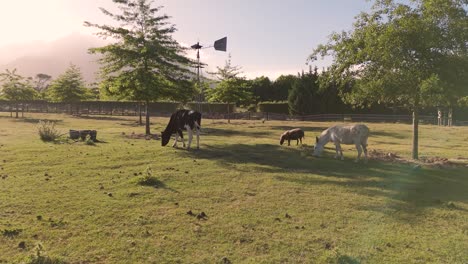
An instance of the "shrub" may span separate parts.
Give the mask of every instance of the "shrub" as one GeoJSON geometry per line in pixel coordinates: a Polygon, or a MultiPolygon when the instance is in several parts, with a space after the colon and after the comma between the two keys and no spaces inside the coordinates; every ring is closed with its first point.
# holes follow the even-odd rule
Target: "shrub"
{"type": "Polygon", "coordinates": [[[55,122],[51,121],[44,121],[40,120],[38,126],[38,132],[40,137],[42,141],[51,142],[49,141],[54,141],[60,137],[61,136],[60,132],[56,129],[55,128],[55,122]]]}
{"type": "Polygon", "coordinates": [[[281,114],[289,114],[289,109],[288,102],[260,102],[258,105],[259,112],[267,112],[281,114]]]}

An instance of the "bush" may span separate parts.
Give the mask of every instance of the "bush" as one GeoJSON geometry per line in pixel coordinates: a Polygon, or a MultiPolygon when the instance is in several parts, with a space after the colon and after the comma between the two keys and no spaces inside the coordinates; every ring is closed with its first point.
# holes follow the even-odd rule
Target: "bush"
{"type": "Polygon", "coordinates": [[[61,135],[59,131],[55,129],[55,122],[51,121],[44,121],[40,120],[38,126],[38,132],[41,139],[42,140],[47,142],[54,141],[60,137],[61,135]]]}
{"type": "Polygon", "coordinates": [[[289,109],[288,102],[261,102],[258,104],[259,112],[265,112],[281,114],[289,114],[289,109]]]}

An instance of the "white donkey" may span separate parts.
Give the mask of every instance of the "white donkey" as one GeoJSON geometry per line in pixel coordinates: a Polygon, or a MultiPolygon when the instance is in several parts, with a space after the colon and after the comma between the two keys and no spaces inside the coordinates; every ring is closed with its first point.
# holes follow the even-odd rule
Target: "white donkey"
{"type": "Polygon", "coordinates": [[[343,160],[343,153],[340,144],[355,144],[358,154],[357,158],[355,162],[358,162],[362,153],[362,150],[364,150],[365,162],[367,162],[367,142],[369,134],[369,129],[366,125],[360,124],[344,126],[337,125],[327,129],[321,133],[320,137],[316,137],[316,143],[314,147],[313,156],[319,156],[323,150],[325,145],[329,142],[333,142],[336,147],[336,154],[335,158],[341,157],[341,160],[343,160]]]}

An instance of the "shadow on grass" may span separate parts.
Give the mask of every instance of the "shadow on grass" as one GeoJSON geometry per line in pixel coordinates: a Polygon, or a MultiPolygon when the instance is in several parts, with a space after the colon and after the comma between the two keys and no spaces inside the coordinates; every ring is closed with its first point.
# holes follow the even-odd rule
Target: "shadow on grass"
{"type": "Polygon", "coordinates": [[[128,117],[128,118],[119,117],[115,116],[92,116],[84,115],[80,115],[78,116],[73,116],[74,118],[81,119],[90,120],[109,121],[129,121],[129,118],[132,117],[134,116],[125,116],[128,117]]]}
{"type": "Polygon", "coordinates": [[[11,121],[18,122],[31,123],[36,124],[40,122],[38,121],[44,121],[53,122],[58,124],[63,123],[63,120],[59,119],[55,119],[37,118],[18,118],[6,116],[0,116],[0,118],[5,119],[10,119],[11,121]]]}
{"type": "Polygon", "coordinates": [[[179,193],[178,191],[167,186],[165,183],[153,176],[140,176],[136,178],[135,177],[134,181],[137,185],[141,186],[150,187],[157,189],[164,189],[175,193],[179,193]]]}
{"type": "Polygon", "coordinates": [[[209,127],[205,128],[202,127],[201,131],[201,135],[202,134],[213,136],[242,136],[255,137],[270,136],[272,132],[264,131],[245,131],[232,129],[212,128],[209,127]]]}
{"type": "Polygon", "coordinates": [[[411,164],[403,164],[370,160],[368,164],[360,163],[354,163],[352,159],[341,161],[332,158],[333,152],[327,151],[326,156],[319,158],[311,156],[312,148],[306,145],[299,147],[286,147],[277,145],[265,144],[250,145],[244,144],[206,146],[199,151],[181,153],[192,158],[200,159],[215,160],[224,167],[248,173],[255,171],[266,173],[274,173],[275,180],[308,186],[323,185],[336,185],[353,192],[371,197],[386,197],[390,201],[384,206],[370,206],[357,209],[364,210],[370,210],[393,214],[394,210],[406,212],[406,217],[417,217],[421,211],[429,207],[441,207],[451,210],[466,210],[456,204],[459,202],[468,203],[468,181],[466,168],[449,168],[439,169],[424,167],[418,167],[411,164]],[[250,166],[238,166],[245,163],[250,166]]]}
{"type": "Polygon", "coordinates": [[[271,129],[276,130],[283,131],[290,130],[296,128],[300,128],[305,132],[314,133],[318,135],[316,136],[320,135],[320,133],[328,128],[329,127],[323,127],[303,126],[270,126],[271,129]]]}

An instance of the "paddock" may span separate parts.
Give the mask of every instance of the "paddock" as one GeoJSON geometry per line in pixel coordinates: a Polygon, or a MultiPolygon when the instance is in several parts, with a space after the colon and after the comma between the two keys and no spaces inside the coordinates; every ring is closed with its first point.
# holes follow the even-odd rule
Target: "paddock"
{"type": "MultiPolygon", "coordinates": [[[[138,126],[136,117],[118,116],[89,116],[73,117],[66,115],[26,113],[25,118],[10,118],[9,113],[0,113],[0,262],[14,263],[30,255],[37,243],[41,243],[47,255],[73,263],[160,263],[171,262],[194,263],[212,263],[227,259],[232,262],[276,263],[329,262],[361,263],[404,262],[463,263],[468,257],[465,247],[468,243],[467,228],[468,190],[468,127],[442,127],[424,124],[420,126],[420,163],[410,161],[412,130],[409,124],[369,123],[369,164],[354,163],[355,147],[343,145],[345,160],[334,160],[334,146],[327,146],[319,159],[311,155],[316,134],[339,122],[322,122],[239,120],[204,120],[199,151],[162,147],[159,140],[130,137],[144,132],[144,127],[138,126]],[[41,143],[36,131],[37,121],[46,119],[57,121],[57,128],[65,133],[71,128],[99,130],[99,142],[94,145],[66,140],[55,143],[41,143]],[[302,146],[286,148],[278,145],[278,134],[299,126],[308,134],[302,146]],[[25,250],[18,247],[21,242],[25,243],[25,250]]],[[[169,119],[152,117],[152,133],[163,131],[169,119]]]]}

